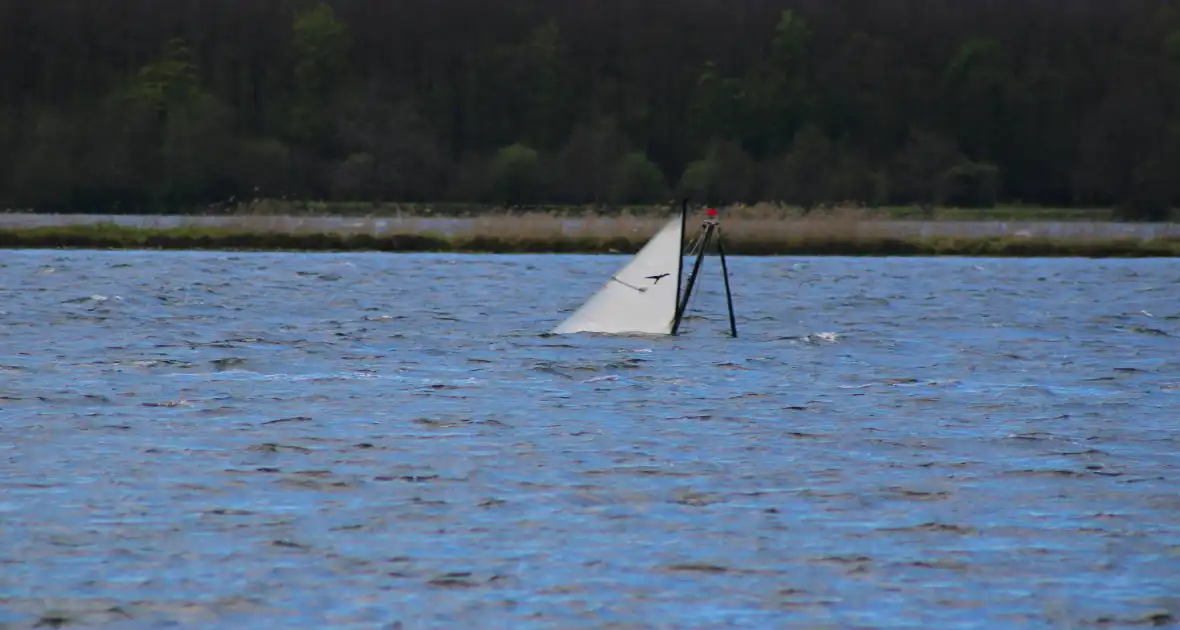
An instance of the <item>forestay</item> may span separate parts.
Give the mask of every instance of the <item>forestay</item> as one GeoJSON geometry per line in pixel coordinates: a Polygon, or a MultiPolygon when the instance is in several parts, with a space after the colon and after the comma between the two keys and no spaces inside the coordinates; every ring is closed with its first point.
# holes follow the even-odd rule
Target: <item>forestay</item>
{"type": "Polygon", "coordinates": [[[635,256],[632,260],[607,281],[595,294],[564,322],[551,332],[559,334],[581,332],[659,334],[671,334],[676,311],[683,237],[683,222],[680,216],[668,222],[635,256]]]}

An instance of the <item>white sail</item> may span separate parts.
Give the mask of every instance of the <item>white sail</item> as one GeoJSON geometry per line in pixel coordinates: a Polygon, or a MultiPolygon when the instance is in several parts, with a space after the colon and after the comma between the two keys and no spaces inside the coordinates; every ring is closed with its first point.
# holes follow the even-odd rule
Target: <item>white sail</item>
{"type": "Polygon", "coordinates": [[[613,276],[586,302],[566,320],[551,332],[559,334],[581,332],[670,334],[672,329],[680,280],[679,271],[682,252],[683,229],[682,220],[679,216],[669,221],[637,254],[633,259],[613,276]]]}

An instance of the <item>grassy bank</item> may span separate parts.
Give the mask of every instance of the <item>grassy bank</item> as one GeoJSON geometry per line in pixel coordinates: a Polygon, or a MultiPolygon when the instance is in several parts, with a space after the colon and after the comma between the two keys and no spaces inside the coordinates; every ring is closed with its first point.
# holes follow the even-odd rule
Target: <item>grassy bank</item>
{"type": "MultiPolygon", "coordinates": [[[[616,221],[603,220],[600,225],[582,225],[573,232],[562,233],[560,229],[543,230],[536,224],[503,225],[448,235],[418,231],[375,233],[354,229],[347,231],[322,231],[266,228],[255,221],[234,227],[199,227],[159,228],[125,227],[110,224],[0,229],[0,248],[152,249],[175,250],[456,252],[515,253],[631,253],[638,251],[662,221],[632,219],[623,227],[616,221]]],[[[1040,257],[1180,257],[1180,238],[1146,240],[1132,239],[996,237],[950,237],[892,236],[861,229],[854,223],[796,221],[775,226],[755,221],[726,223],[725,240],[727,252],[737,255],[990,256],[1040,257]]]]}

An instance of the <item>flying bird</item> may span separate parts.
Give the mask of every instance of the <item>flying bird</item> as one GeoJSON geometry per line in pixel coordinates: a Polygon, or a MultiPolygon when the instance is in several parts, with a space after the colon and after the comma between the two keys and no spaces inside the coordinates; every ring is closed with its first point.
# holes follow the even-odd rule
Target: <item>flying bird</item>
{"type": "Polygon", "coordinates": [[[670,275],[668,272],[663,274],[655,275],[651,276],[647,276],[646,279],[652,279],[654,284],[658,284],[659,280],[664,277],[670,275]]]}

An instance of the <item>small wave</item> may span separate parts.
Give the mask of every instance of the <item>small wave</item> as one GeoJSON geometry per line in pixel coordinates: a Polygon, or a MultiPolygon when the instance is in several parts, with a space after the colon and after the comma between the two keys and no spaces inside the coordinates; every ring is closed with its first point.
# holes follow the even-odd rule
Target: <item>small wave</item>
{"type": "Polygon", "coordinates": [[[208,373],[176,372],[167,375],[174,377],[206,381],[239,380],[310,382],[341,381],[395,381],[411,383],[420,386],[467,386],[484,384],[482,380],[473,378],[442,380],[432,378],[408,376],[400,374],[384,374],[368,371],[340,372],[319,372],[302,374],[290,373],[267,373],[248,370],[232,369],[208,373]]]}
{"type": "MultiPolygon", "coordinates": [[[[111,299],[110,297],[98,294],[91,294],[93,295],[63,301],[62,303],[76,303],[99,302],[105,302],[111,299]]],[[[123,299],[121,296],[115,295],[113,299],[117,301],[122,301],[123,299]]]]}
{"type": "Polygon", "coordinates": [[[782,341],[795,341],[807,344],[830,343],[838,343],[842,337],[839,333],[833,332],[821,332],[817,333],[810,333],[803,335],[791,335],[774,338],[775,340],[782,341]]]}

